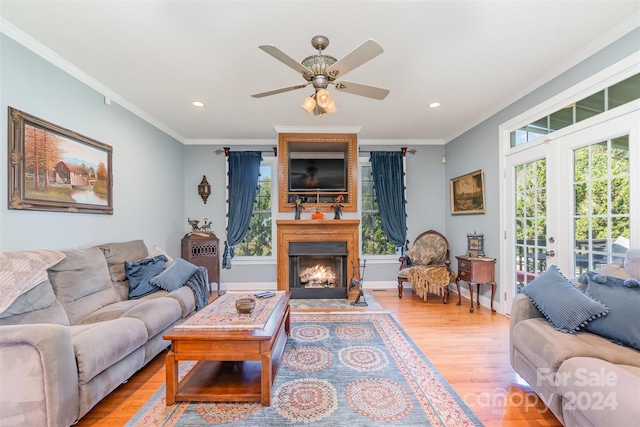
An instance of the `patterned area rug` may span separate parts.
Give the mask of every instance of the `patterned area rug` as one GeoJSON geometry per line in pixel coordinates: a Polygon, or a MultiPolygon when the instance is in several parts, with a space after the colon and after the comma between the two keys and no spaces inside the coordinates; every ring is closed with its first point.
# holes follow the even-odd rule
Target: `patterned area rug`
{"type": "Polygon", "coordinates": [[[360,302],[366,302],[366,305],[352,305],[346,298],[342,299],[290,299],[289,304],[292,310],[324,309],[337,309],[342,310],[360,308],[370,308],[381,309],[382,307],[370,291],[365,289],[364,291],[364,299],[361,298],[360,302]]]}
{"type": "MultiPolygon", "coordinates": [[[[370,426],[377,423],[387,426],[483,426],[479,420],[388,313],[293,313],[290,336],[273,386],[272,405],[264,408],[260,403],[180,403],[167,407],[165,399],[165,386],[161,387],[150,400],[126,425],[130,427],[149,426],[195,426],[218,425],[249,426],[297,426],[308,425],[331,426],[370,426]]],[[[185,374],[195,363],[182,364],[181,375],[185,374]]]]}

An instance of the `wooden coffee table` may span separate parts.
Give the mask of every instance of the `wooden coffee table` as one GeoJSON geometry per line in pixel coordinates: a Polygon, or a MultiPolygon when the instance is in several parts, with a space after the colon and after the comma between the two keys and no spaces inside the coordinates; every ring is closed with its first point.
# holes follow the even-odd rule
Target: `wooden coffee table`
{"type": "Polygon", "coordinates": [[[273,311],[264,328],[241,330],[204,329],[196,330],[172,330],[162,337],[171,341],[171,347],[166,358],[166,405],[172,405],[177,401],[249,402],[258,400],[265,406],[270,406],[272,385],[279,366],[290,329],[290,312],[289,303],[290,293],[286,292],[273,311]],[[199,361],[185,376],[182,380],[178,381],[178,363],[185,360],[195,360],[199,361]]]}

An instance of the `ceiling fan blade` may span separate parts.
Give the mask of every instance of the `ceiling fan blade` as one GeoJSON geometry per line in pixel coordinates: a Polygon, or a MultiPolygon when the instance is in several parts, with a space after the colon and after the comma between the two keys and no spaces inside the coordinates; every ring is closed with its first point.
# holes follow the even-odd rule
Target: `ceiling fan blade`
{"type": "Polygon", "coordinates": [[[383,53],[382,47],[372,39],[369,39],[332,65],[327,69],[327,73],[331,78],[335,79],[343,76],[352,70],[370,60],[383,53]]]}
{"type": "Polygon", "coordinates": [[[260,98],[268,96],[286,92],[306,87],[309,83],[305,83],[307,84],[301,84],[289,87],[279,89],[261,93],[250,95],[255,98],[260,98]]]}
{"type": "Polygon", "coordinates": [[[309,69],[289,56],[273,45],[260,45],[259,48],[286,65],[290,67],[304,76],[308,76],[309,77],[313,76],[313,72],[309,69]]]}
{"type": "Polygon", "coordinates": [[[334,83],[336,90],[370,98],[381,100],[385,98],[389,94],[389,90],[376,87],[343,81],[334,83]]]}

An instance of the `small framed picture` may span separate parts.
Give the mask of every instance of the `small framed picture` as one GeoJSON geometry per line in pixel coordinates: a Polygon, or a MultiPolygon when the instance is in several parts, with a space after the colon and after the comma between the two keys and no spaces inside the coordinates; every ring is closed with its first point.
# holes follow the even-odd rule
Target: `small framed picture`
{"type": "Polygon", "coordinates": [[[484,175],[482,169],[456,178],[450,179],[450,205],[452,214],[481,214],[485,213],[484,175]]]}
{"type": "Polygon", "coordinates": [[[484,234],[477,234],[474,230],[474,234],[467,234],[468,241],[468,245],[467,256],[472,257],[482,257],[485,255],[484,250],[484,234]]]}

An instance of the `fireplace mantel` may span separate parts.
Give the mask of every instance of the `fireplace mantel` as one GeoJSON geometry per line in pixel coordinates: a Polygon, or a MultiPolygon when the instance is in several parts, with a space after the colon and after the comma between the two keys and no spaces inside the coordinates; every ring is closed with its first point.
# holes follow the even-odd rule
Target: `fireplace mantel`
{"type": "Polygon", "coordinates": [[[352,265],[358,265],[359,255],[359,228],[360,220],[354,219],[342,219],[338,220],[276,220],[277,232],[277,289],[289,291],[289,242],[314,242],[337,241],[347,243],[347,263],[348,271],[351,272],[352,265]]]}

